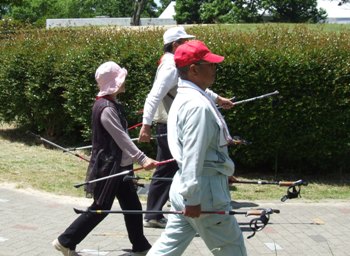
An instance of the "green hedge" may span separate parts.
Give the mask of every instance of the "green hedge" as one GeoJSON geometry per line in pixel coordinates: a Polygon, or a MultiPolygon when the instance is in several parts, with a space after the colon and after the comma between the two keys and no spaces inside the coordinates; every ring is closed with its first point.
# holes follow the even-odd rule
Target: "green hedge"
{"type": "MultiPolygon", "coordinates": [[[[279,96],[239,105],[228,111],[223,112],[233,135],[238,135],[253,142],[250,146],[234,146],[230,148],[235,161],[240,168],[282,171],[293,171],[298,174],[302,173],[321,174],[327,173],[338,174],[349,173],[350,137],[350,31],[328,32],[301,25],[285,27],[266,25],[250,31],[229,31],[222,27],[200,26],[187,28],[188,32],[196,35],[198,39],[205,41],[211,50],[226,57],[225,61],[218,67],[217,82],[213,85],[213,90],[224,96],[231,97],[235,95],[239,100],[279,90],[279,96]]],[[[90,136],[90,112],[97,89],[94,78],[95,69],[104,61],[113,60],[128,69],[127,92],[120,98],[125,103],[128,114],[129,124],[141,123],[142,117],[134,112],[142,108],[145,98],[151,87],[157,66],[157,62],[162,53],[162,29],[146,30],[141,29],[133,30],[113,28],[90,28],[75,30],[31,30],[21,31],[0,41],[0,72],[1,104],[0,119],[7,122],[13,121],[50,136],[68,135],[72,137],[81,136],[87,141],[90,136]]],[[[148,152],[154,149],[149,146],[144,149],[148,152]]],[[[132,136],[137,136],[137,131],[133,131],[132,136]]]]}

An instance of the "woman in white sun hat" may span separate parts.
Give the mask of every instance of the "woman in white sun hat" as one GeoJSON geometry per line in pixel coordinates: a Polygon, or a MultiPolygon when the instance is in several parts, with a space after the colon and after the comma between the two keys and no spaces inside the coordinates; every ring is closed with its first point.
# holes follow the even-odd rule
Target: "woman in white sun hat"
{"type": "MultiPolygon", "coordinates": [[[[118,94],[125,92],[125,81],[127,74],[127,70],[114,62],[109,61],[98,67],[95,76],[98,85],[99,91],[92,109],[92,154],[87,173],[87,181],[128,170],[133,169],[133,162],[136,162],[146,169],[153,169],[156,165],[157,161],[147,157],[131,140],[127,131],[127,123],[122,105],[115,100],[118,94]]],[[[110,210],[112,206],[114,199],[118,199],[120,206],[123,210],[143,210],[137,194],[136,189],[132,181],[126,182],[123,181],[124,176],[120,176],[116,178],[109,179],[96,183],[91,183],[85,187],[86,192],[93,196],[94,201],[88,209],[95,210],[110,210]]],[[[96,214],[87,212],[81,215],[55,240],[52,243],[55,248],[66,256],[72,256],[79,255],[75,250],[77,245],[108,215],[106,214],[96,214]]],[[[145,255],[151,246],[144,235],[142,223],[142,215],[124,215],[125,222],[132,248],[129,253],[124,255],[145,255]]]]}

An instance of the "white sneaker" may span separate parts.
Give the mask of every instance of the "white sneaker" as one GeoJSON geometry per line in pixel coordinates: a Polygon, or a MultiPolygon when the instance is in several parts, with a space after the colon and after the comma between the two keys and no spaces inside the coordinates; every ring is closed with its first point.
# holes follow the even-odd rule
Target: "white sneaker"
{"type": "Polygon", "coordinates": [[[79,254],[74,250],[70,250],[70,249],[65,247],[61,244],[60,243],[57,238],[52,242],[52,246],[57,250],[61,252],[65,256],[80,256],[80,254],[79,254]]]}
{"type": "Polygon", "coordinates": [[[167,223],[167,219],[165,218],[163,218],[159,220],[152,219],[150,220],[146,220],[146,218],[143,222],[143,226],[145,227],[158,228],[165,228],[167,223]]]}

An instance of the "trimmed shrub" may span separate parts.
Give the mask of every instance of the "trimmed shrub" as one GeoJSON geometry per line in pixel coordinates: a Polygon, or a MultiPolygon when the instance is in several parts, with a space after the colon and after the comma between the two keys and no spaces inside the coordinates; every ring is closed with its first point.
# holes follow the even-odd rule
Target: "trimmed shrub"
{"type": "MultiPolygon", "coordinates": [[[[230,31],[217,26],[199,26],[188,28],[187,31],[206,43],[211,50],[226,57],[224,62],[218,66],[217,79],[212,89],[223,96],[229,97],[236,96],[236,100],[246,99],[277,90],[281,93],[273,97],[236,106],[231,110],[222,110],[232,135],[238,135],[253,142],[250,146],[231,146],[230,150],[239,168],[282,171],[292,171],[298,175],[302,173],[323,174],[336,171],[341,174],[349,171],[350,139],[349,131],[350,125],[350,31],[327,32],[302,25],[284,27],[265,25],[251,31],[230,31]]],[[[151,87],[157,67],[157,62],[162,54],[162,29],[146,30],[133,30],[114,28],[89,28],[87,29],[33,30],[21,31],[0,41],[0,86],[2,93],[0,97],[2,104],[0,115],[1,120],[8,122],[13,121],[52,136],[81,136],[87,141],[90,137],[90,121],[91,107],[97,91],[94,75],[96,68],[105,61],[112,60],[128,69],[127,91],[120,99],[125,105],[130,125],[141,122],[143,117],[134,113],[142,108],[146,97],[151,87]]],[[[147,145],[144,150],[149,153],[154,150],[147,145]]],[[[132,137],[138,136],[138,131],[132,131],[132,137]]]]}

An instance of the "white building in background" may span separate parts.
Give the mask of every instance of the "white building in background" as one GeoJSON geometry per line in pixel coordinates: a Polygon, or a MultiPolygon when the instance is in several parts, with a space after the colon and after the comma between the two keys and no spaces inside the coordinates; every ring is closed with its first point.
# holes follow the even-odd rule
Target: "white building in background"
{"type": "MultiPolygon", "coordinates": [[[[94,18],[78,18],[56,19],[46,19],[46,29],[58,27],[72,27],[95,26],[130,26],[131,21],[131,17],[120,18],[98,17],[94,18]]],[[[148,18],[147,18],[141,18],[140,20],[141,26],[159,26],[172,25],[176,25],[176,21],[173,19],[148,18]]],[[[136,28],[138,26],[133,26],[136,28]]]]}
{"type": "Polygon", "coordinates": [[[163,19],[174,19],[175,13],[176,15],[175,8],[176,1],[172,1],[162,13],[158,18],[163,19]]]}
{"type": "Polygon", "coordinates": [[[327,23],[337,23],[350,24],[350,3],[339,5],[338,5],[340,1],[336,0],[331,1],[329,0],[318,0],[318,3],[317,8],[320,8],[325,9],[328,15],[326,22],[327,23]]]}
{"type": "MultiPolygon", "coordinates": [[[[46,29],[52,28],[59,27],[70,27],[93,26],[130,26],[131,18],[129,17],[118,18],[100,17],[94,18],[85,18],[53,19],[46,19],[46,29]]],[[[175,12],[175,1],[172,1],[168,6],[158,18],[141,18],[140,20],[141,26],[157,26],[176,25],[176,22],[174,18],[175,12]]]]}

